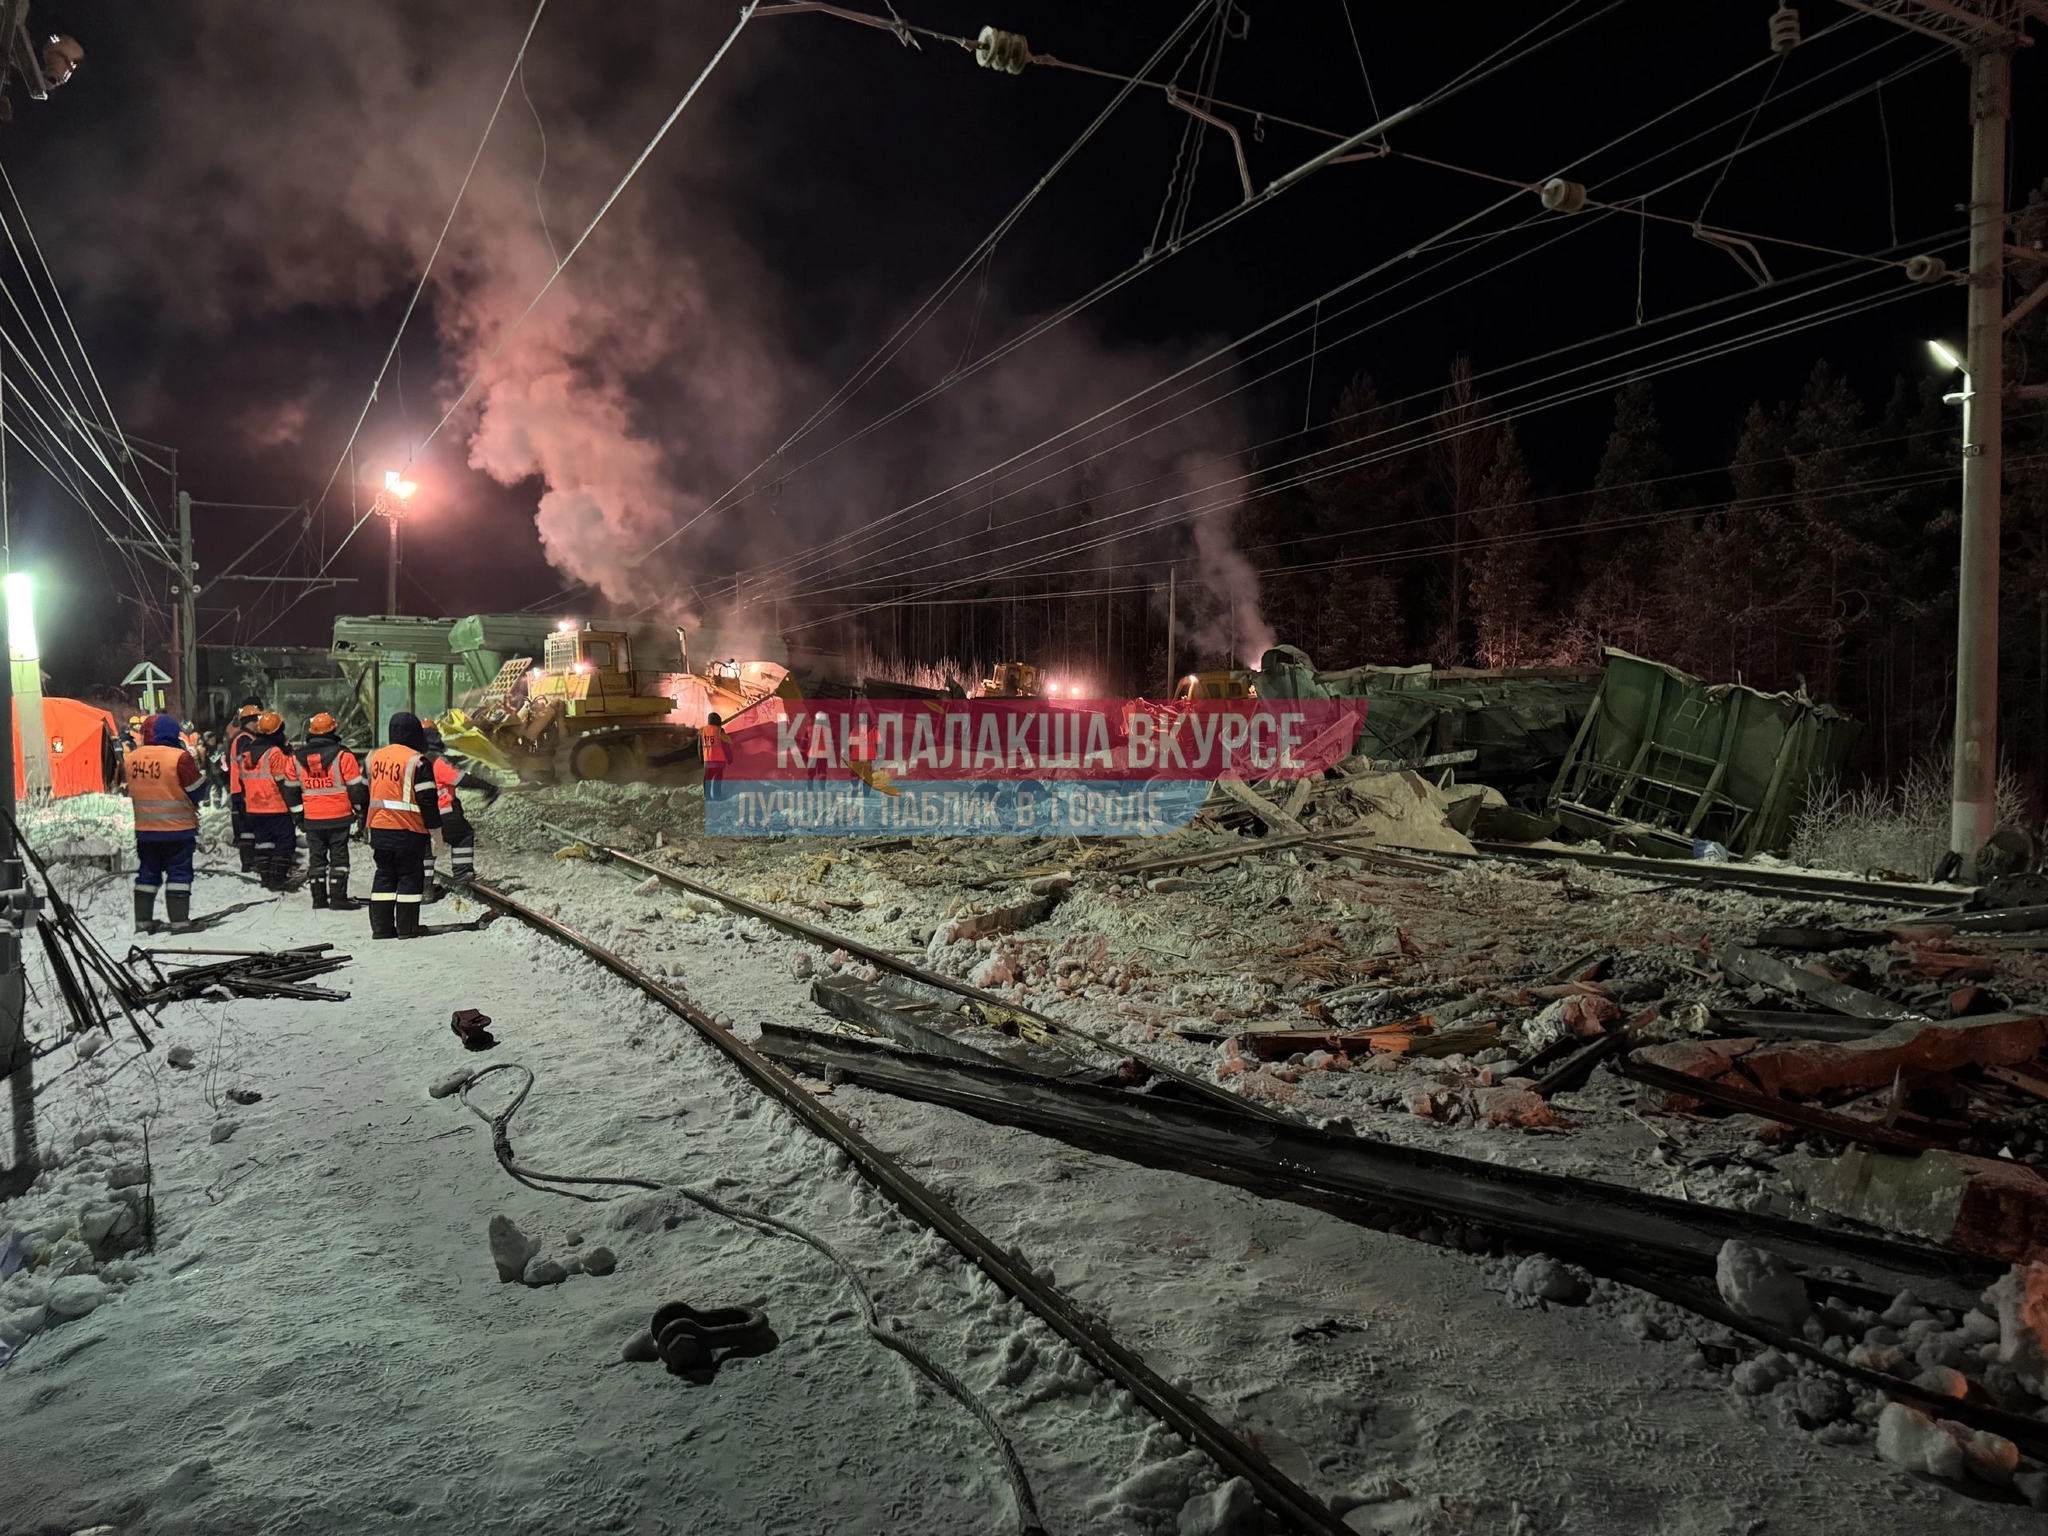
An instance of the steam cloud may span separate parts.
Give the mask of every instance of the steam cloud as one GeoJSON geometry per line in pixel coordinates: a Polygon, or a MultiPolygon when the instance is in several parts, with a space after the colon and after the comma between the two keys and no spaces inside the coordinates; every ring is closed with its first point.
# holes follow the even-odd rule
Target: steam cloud
{"type": "MultiPolygon", "coordinates": [[[[746,183],[717,153],[731,94],[776,60],[775,42],[751,35],[501,355],[417,470],[445,504],[461,493],[458,460],[508,486],[536,486],[535,524],[548,561],[621,607],[705,612],[710,598],[693,577],[770,559],[964,477],[1153,378],[1177,358],[1103,346],[1071,323],[885,433],[706,523],[644,566],[635,559],[737,479],[828,386],[794,358],[775,320],[781,300],[759,256],[735,244],[730,207],[746,183]]],[[[159,299],[166,326],[219,330],[314,309],[396,312],[425,262],[526,20],[525,7],[396,3],[275,7],[258,26],[231,0],[194,0],[160,40],[165,60],[108,134],[68,146],[69,177],[97,192],[64,208],[69,259],[99,296],[159,299]]],[[[403,374],[386,381],[358,464],[397,462],[486,359],[727,24],[725,15],[633,26],[606,12],[611,49],[563,46],[576,27],[551,11],[527,61],[527,81],[546,133],[546,173],[535,199],[542,138],[516,82],[436,264],[425,304],[433,326],[408,333],[413,392],[399,414],[403,374]]],[[[999,483],[977,538],[947,523],[940,550],[1061,572],[1132,556],[1131,542],[1065,557],[1091,541],[1094,515],[1159,499],[1163,486],[1201,494],[1237,472],[1216,447],[1243,440],[1242,422],[1217,409],[1084,463],[1084,454],[999,483]]],[[[1255,657],[1271,637],[1259,616],[1257,578],[1220,513],[1193,521],[1199,648],[1255,657]]],[[[324,478],[359,399],[359,381],[318,374],[236,416],[252,446],[303,445],[309,477],[324,478]]],[[[957,362],[962,338],[938,325],[907,354],[894,384],[930,382],[957,362]]]]}

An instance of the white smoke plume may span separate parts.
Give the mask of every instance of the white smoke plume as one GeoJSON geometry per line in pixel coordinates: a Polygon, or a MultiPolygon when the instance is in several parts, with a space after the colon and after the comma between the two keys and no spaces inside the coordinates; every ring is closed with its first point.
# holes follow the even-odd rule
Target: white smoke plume
{"type": "MultiPolygon", "coordinates": [[[[724,612],[704,581],[803,547],[957,480],[1154,379],[1183,360],[1160,349],[1108,348],[1071,323],[894,427],[707,521],[643,566],[635,560],[753,466],[829,387],[785,338],[784,298],[761,255],[741,245],[732,213],[756,189],[719,147],[737,124],[732,97],[780,57],[773,29],[754,28],[413,470],[443,507],[466,496],[464,466],[533,496],[533,520],[548,562],[621,608],[699,615],[731,632],[765,625],[759,612],[724,612]]],[[[376,0],[265,8],[260,24],[232,0],[192,0],[173,18],[135,17],[163,58],[112,131],[56,148],[50,175],[95,190],[54,212],[72,269],[104,300],[157,300],[164,332],[207,332],[309,312],[397,314],[424,266],[530,13],[525,3],[376,0]]],[[[394,376],[386,380],[357,456],[359,480],[404,458],[491,352],[731,21],[727,12],[636,18],[576,0],[551,8],[464,197],[394,376]]],[[[1236,413],[1219,407],[1080,466],[1069,452],[1044,484],[1005,498],[1027,475],[999,479],[982,523],[912,543],[909,571],[948,551],[1054,571],[1158,555],[1161,536],[1091,550],[1097,518],[1178,485],[1196,496],[1237,472],[1227,450],[1246,436],[1236,413]]],[[[301,444],[309,473],[325,478],[367,382],[315,365],[275,401],[244,404],[240,424],[253,446],[301,444]]],[[[1231,543],[1228,516],[1193,521],[1202,647],[1256,657],[1267,641],[1254,570],[1231,543]]],[[[797,457],[959,363],[967,317],[948,313],[863,400],[797,457]]],[[[1023,322],[1001,314],[1000,284],[978,320],[982,339],[1023,322]]],[[[945,230],[938,246],[966,249],[976,230],[945,230]]],[[[888,291],[912,299],[901,273],[888,275],[888,291]]]]}

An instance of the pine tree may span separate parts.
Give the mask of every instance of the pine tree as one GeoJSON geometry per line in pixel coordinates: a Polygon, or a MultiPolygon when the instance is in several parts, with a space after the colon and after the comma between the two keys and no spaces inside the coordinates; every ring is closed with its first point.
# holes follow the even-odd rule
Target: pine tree
{"type": "Polygon", "coordinates": [[[1543,604],[1538,581],[1535,549],[1529,538],[1535,527],[1530,480],[1512,425],[1500,429],[1495,452],[1478,488],[1474,524],[1480,546],[1475,559],[1470,594],[1477,656],[1482,665],[1493,667],[1524,666],[1534,661],[1543,652],[1543,604]]]}

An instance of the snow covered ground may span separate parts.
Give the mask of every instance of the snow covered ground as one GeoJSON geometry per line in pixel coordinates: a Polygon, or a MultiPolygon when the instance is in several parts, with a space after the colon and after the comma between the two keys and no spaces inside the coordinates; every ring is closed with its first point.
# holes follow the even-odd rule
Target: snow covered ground
{"type": "MultiPolygon", "coordinates": [[[[520,1187],[500,1170],[478,1118],[426,1089],[455,1069],[516,1060],[538,1079],[510,1134],[520,1161],[541,1169],[683,1182],[808,1227],[853,1259],[894,1325],[983,1394],[1017,1447],[1051,1532],[1171,1532],[1220,1475],[942,1244],[907,1220],[683,1025],[583,959],[513,923],[372,948],[362,914],[313,913],[294,895],[234,915],[199,942],[233,948],[343,941],[356,959],[323,982],[351,992],[348,1003],[245,1001],[172,1005],[151,1055],[120,1038],[87,1059],[69,1044],[38,1064],[40,1133],[52,1165],[0,1223],[58,1238],[108,1201],[149,1137],[156,1251],[80,1267],[62,1301],[80,1315],[51,1323],[49,1266],[0,1284],[0,1335],[17,1345],[0,1378],[7,1447],[0,1530],[164,1532],[999,1532],[1012,1528],[1006,1484],[981,1425],[863,1333],[845,1281],[812,1249],[722,1220],[665,1191],[590,1205],[520,1187]],[[697,1386],[618,1356],[657,1304],[765,1306],[783,1342],[697,1386]],[[563,1261],[609,1246],[618,1268],[539,1289],[499,1282],[484,1234],[502,1212],[563,1261]],[[498,1048],[468,1054],[448,1025],[459,1007],[489,1013],[498,1048]]],[[[2043,1517],[1886,1466],[1852,1428],[1829,1444],[1704,1365],[1697,1342],[1714,1331],[1634,1294],[1597,1289],[1588,1306],[1517,1305],[1505,1293],[1510,1260],[1414,1241],[841,1084],[826,1101],[1074,1296],[1361,1529],[1408,1533],[2033,1532],[2043,1517]]],[[[675,984],[745,1033],[763,1017],[814,1017],[795,942],[553,852],[533,806],[508,795],[487,826],[482,872],[675,984]]],[[[919,849],[820,922],[907,945],[974,889],[919,849]]],[[[820,847],[705,849],[712,881],[796,887],[820,847]]],[[[111,946],[126,949],[126,882],[68,868],[62,877],[111,946]]],[[[1100,986],[1072,1006],[1140,1035],[1157,1027],[1100,986]]],[[[218,873],[199,882],[200,912],[257,898],[252,885],[218,873]]],[[[641,846],[681,814],[672,801],[637,797],[641,846]]],[[[1509,1134],[1415,1122],[1416,1131],[1502,1150],[1509,1134]]],[[[1077,901],[1043,942],[1054,945],[1109,915],[1077,901]]],[[[1600,1161],[1564,1138],[1515,1138],[1534,1155],[1600,1161]]],[[[1156,988],[1214,986],[1155,957],[1156,988]]],[[[516,1074],[499,1073],[475,1097],[496,1109],[516,1074]]],[[[474,918],[470,904],[441,903],[430,922],[474,918]]]]}

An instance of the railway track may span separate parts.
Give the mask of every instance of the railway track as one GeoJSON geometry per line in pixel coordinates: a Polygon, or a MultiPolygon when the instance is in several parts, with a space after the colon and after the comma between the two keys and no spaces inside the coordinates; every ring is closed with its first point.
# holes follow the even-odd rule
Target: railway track
{"type": "Polygon", "coordinates": [[[788,1110],[800,1123],[841,1150],[892,1203],[945,1240],[1171,1428],[1210,1457],[1227,1476],[1244,1478],[1260,1501],[1291,1530],[1325,1536],[1351,1536],[1351,1530],[1317,1498],[1217,1421],[1198,1403],[1156,1373],[1105,1326],[966,1219],[953,1205],[820,1103],[803,1086],[689,999],[606,947],[482,881],[469,888],[480,899],[543,934],[577,950],[690,1025],[757,1088],[788,1110]]]}
{"type": "MultiPolygon", "coordinates": [[[[1228,1091],[1161,1067],[1173,1091],[1141,1107],[1138,1096],[1072,1084],[1059,1088],[1028,1073],[941,1060],[769,1024],[757,1049],[603,947],[487,888],[478,894],[585,952],[688,1020],[815,1129],[839,1143],[899,1204],[937,1231],[1219,1464],[1251,1482],[1261,1499],[1297,1529],[1342,1531],[1319,1502],[1268,1464],[1273,1490],[1219,1454],[1210,1434],[1241,1455],[1245,1448],[1057,1293],[1010,1260],[947,1204],[833,1117],[777,1065],[833,1073],[900,1096],[926,1100],[1129,1160],[1190,1173],[1353,1218],[1361,1205],[1451,1212],[1524,1245],[1567,1253],[1590,1267],[1861,1384],[2012,1439],[2033,1454],[2048,1457],[2048,1425],[1988,1406],[1933,1397],[1907,1382],[1832,1358],[1806,1341],[1733,1313],[1708,1286],[1714,1251],[1730,1235],[1794,1253],[1803,1267],[1848,1263],[1888,1286],[1907,1281],[1962,1306],[1989,1276],[1980,1260],[1919,1243],[1649,1197],[1618,1187],[1561,1188],[1571,1182],[1361,1141],[1336,1151],[1365,1162],[1346,1173],[1300,1142],[1332,1140],[1228,1091]],[[1587,1199],[1606,1210],[1608,1231],[1579,1219],[1570,1207],[1587,1199]],[[909,1204],[885,1181],[892,1176],[916,1188],[918,1204],[909,1204]],[[1135,1368],[1152,1389],[1142,1392],[1122,1368],[1135,1368]],[[873,1167],[840,1136],[857,1141],[876,1161],[873,1167]],[[1101,1102],[1072,1111],[1093,1093],[1101,1102]],[[1383,1158],[1402,1166],[1372,1169],[1383,1158]]],[[[1099,1048],[1123,1048],[836,932],[593,843],[604,859],[828,949],[841,949],[926,987],[936,987],[994,1013],[1023,1018],[1099,1048]]],[[[1816,1280],[1877,1305],[1886,1298],[1863,1285],[1816,1280]]]]}

